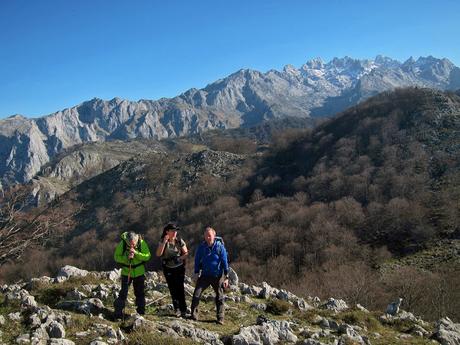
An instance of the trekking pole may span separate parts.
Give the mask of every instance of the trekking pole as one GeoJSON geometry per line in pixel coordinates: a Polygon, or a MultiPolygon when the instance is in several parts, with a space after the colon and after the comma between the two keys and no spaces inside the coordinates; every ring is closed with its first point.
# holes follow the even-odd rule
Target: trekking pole
{"type": "Polygon", "coordinates": [[[163,295],[163,296],[150,302],[146,304],[146,307],[151,305],[165,298],[166,296],[167,298],[167,295],[163,295]]]}
{"type": "Polygon", "coordinates": [[[134,243],[135,242],[131,241],[130,246],[130,254],[128,256],[129,260],[129,264],[128,281],[128,285],[129,285],[131,277],[132,265],[132,260],[131,253],[133,252],[134,248],[134,243]]]}

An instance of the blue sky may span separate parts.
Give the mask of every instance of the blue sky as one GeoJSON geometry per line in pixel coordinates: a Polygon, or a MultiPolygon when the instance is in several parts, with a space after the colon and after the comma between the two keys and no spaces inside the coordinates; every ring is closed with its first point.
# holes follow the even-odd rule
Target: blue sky
{"type": "Polygon", "coordinates": [[[0,118],[18,113],[31,117],[45,115],[95,97],[106,99],[117,97],[133,100],[172,97],[192,87],[200,88],[241,68],[249,68],[264,71],[281,68],[288,63],[298,67],[311,58],[321,57],[325,60],[346,55],[357,58],[372,58],[379,54],[402,60],[412,57],[425,56],[446,57],[460,67],[460,0],[343,1],[245,0],[176,1],[60,0],[0,0],[0,118]]]}

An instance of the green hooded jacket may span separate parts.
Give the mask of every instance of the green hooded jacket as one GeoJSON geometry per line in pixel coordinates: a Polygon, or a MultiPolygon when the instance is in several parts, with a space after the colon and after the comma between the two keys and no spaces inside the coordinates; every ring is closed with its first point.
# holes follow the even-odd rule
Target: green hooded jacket
{"type": "Polygon", "coordinates": [[[142,239],[140,239],[141,243],[140,244],[140,251],[136,250],[139,248],[137,245],[133,259],[128,259],[130,245],[127,238],[128,232],[124,232],[121,236],[121,240],[118,244],[115,250],[114,256],[114,260],[118,263],[122,265],[122,269],[121,274],[133,278],[141,276],[145,274],[145,270],[144,263],[149,260],[151,256],[149,248],[146,242],[142,239]],[[123,253],[124,247],[126,249],[123,253]]]}

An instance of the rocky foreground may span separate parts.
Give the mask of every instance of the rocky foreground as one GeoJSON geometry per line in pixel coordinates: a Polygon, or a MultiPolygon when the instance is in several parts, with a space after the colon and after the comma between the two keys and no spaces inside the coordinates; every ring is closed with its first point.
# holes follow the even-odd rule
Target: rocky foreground
{"type": "MultiPolygon", "coordinates": [[[[265,282],[260,285],[252,286],[239,282],[235,271],[231,275],[231,288],[226,297],[226,317],[224,326],[215,324],[214,297],[210,288],[204,296],[198,322],[174,317],[168,290],[162,275],[155,272],[148,272],[146,282],[147,309],[144,317],[134,313],[132,290],[128,299],[127,315],[124,321],[112,322],[112,304],[119,288],[119,271],[101,272],[90,272],[70,266],[64,266],[55,278],[46,277],[34,278],[27,282],[0,286],[0,344],[89,344],[93,345],[112,344],[233,344],[237,345],[282,344],[320,345],[325,344],[347,345],[356,344],[460,344],[460,324],[456,324],[446,317],[435,323],[427,322],[400,308],[401,300],[391,304],[385,312],[370,312],[360,305],[350,306],[344,301],[332,298],[322,301],[316,297],[301,298],[287,291],[272,287],[265,282]]],[[[186,290],[189,301],[193,290],[191,280],[187,278],[186,290]]]]}

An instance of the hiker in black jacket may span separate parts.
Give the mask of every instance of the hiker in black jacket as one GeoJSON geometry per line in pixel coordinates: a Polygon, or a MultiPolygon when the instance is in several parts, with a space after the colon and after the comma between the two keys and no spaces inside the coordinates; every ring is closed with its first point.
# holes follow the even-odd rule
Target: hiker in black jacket
{"type": "Polygon", "coordinates": [[[156,251],[156,256],[161,257],[163,270],[171,296],[173,304],[177,317],[181,317],[185,318],[187,309],[185,298],[184,284],[185,270],[185,260],[188,254],[187,246],[183,240],[178,235],[179,228],[173,223],[168,223],[164,228],[158,247],[156,251]]]}

